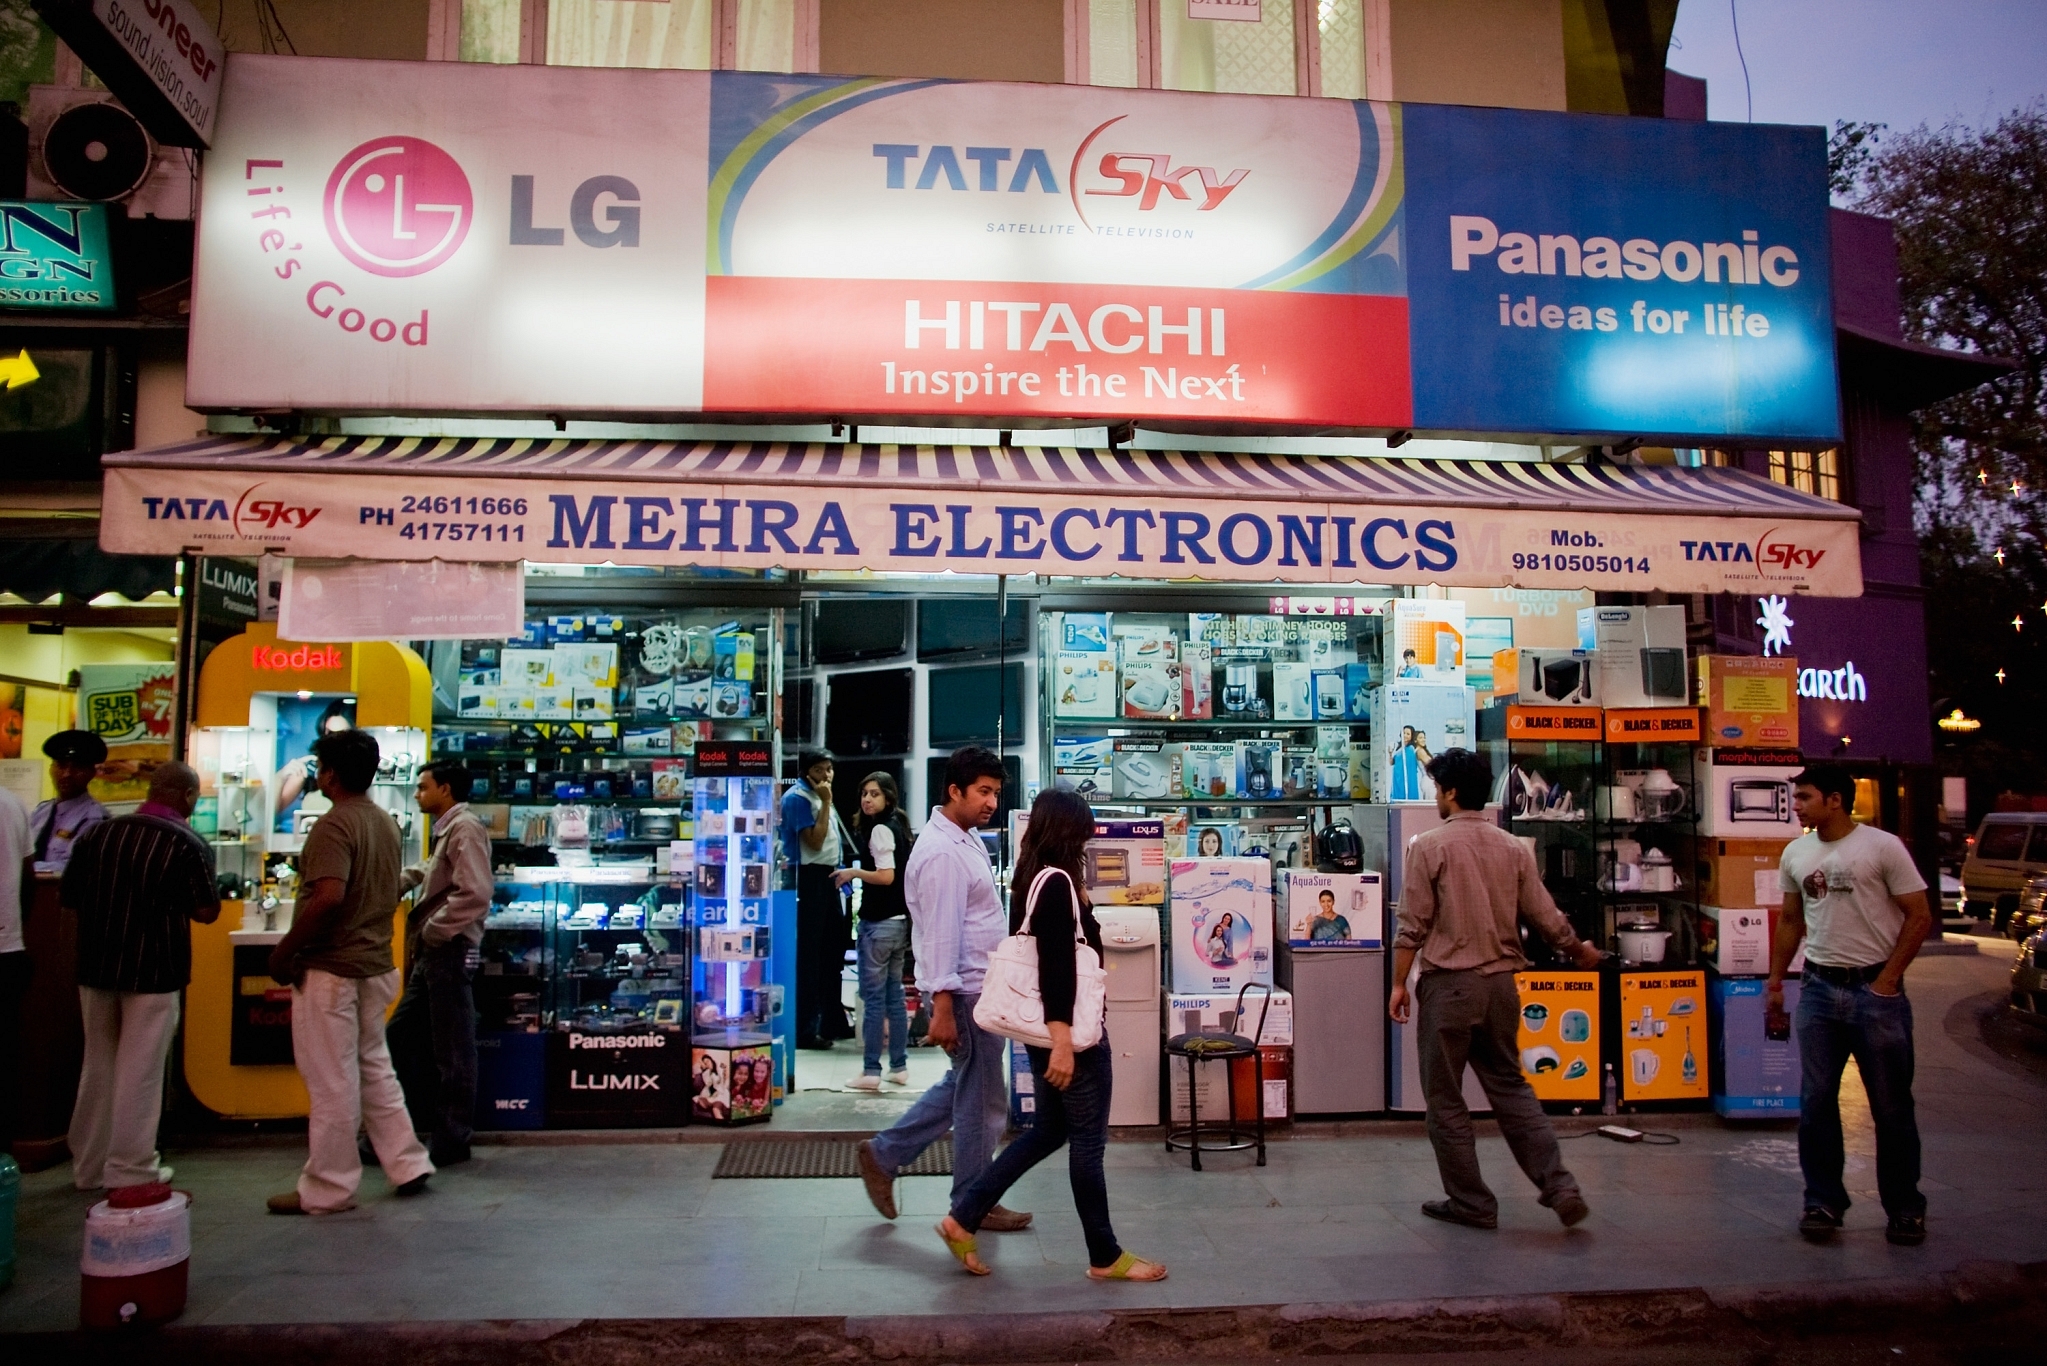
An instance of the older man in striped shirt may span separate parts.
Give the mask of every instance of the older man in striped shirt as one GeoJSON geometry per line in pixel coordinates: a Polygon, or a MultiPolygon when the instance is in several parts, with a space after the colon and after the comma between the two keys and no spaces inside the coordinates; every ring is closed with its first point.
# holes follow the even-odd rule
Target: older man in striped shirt
{"type": "Polygon", "coordinates": [[[69,1135],[75,1185],[82,1190],[145,1185],[170,1179],[156,1150],[166,1058],[179,1016],[179,994],[189,981],[191,960],[190,922],[212,923],[220,913],[211,850],[187,823],[199,795],[199,775],[184,763],[169,762],[154,769],[147,798],[135,813],[94,825],[71,846],[60,897],[77,921],[77,978],[85,1031],[85,1054],[69,1135]]]}

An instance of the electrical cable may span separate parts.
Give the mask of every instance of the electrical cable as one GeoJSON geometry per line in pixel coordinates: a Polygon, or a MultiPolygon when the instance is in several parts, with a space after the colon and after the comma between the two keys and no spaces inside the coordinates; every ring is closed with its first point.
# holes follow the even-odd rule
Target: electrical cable
{"type": "Polygon", "coordinates": [[[1753,123],[1753,96],[1749,73],[1739,31],[1738,14],[1738,0],[1730,0],[1730,12],[1737,55],[1743,71],[1747,113],[1746,121],[1753,123]]]}

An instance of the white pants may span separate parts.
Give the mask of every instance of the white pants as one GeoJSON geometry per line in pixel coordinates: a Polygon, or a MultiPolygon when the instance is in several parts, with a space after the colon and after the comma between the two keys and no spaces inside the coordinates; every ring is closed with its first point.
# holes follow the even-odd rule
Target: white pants
{"type": "Polygon", "coordinates": [[[414,1131],[385,1041],[386,1013],[399,994],[401,980],[396,970],[367,978],[344,977],[308,969],[304,982],[293,990],[292,1027],[296,1064],[310,1094],[309,1155],[297,1185],[302,1208],[310,1212],[330,1212],[351,1208],[363,1173],[356,1135],[365,1126],[380,1163],[394,1186],[436,1170],[414,1131]]]}
{"type": "Polygon", "coordinates": [[[160,1162],[156,1147],[167,1053],[180,1016],[178,993],[131,993],[79,986],[84,1029],[84,1057],[68,1138],[76,1187],[81,1190],[135,1186],[160,1181],[160,1162]]]}

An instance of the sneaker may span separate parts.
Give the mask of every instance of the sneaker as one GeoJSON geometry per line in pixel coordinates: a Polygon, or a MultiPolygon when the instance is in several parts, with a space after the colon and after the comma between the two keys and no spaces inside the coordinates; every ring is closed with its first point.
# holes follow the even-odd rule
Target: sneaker
{"type": "Polygon", "coordinates": [[[1924,1214],[1894,1214],[1889,1217],[1886,1230],[1886,1238],[1889,1243],[1901,1246],[1916,1246],[1922,1244],[1927,1236],[1924,1214]]]}
{"type": "Polygon", "coordinates": [[[881,1076],[874,1074],[864,1074],[845,1082],[845,1088],[849,1090],[868,1092],[878,1092],[881,1088],[881,1076]]]}
{"type": "Polygon", "coordinates": [[[1589,1216],[1589,1206],[1580,1194],[1573,1192],[1559,1198],[1550,1206],[1565,1227],[1574,1227],[1589,1216]]]}
{"type": "Polygon", "coordinates": [[[979,1230],[983,1232],[1019,1232],[1028,1228],[1034,1217],[1032,1213],[1012,1211],[997,1204],[983,1219],[979,1230]]]}
{"type": "Polygon", "coordinates": [[[901,1069],[889,1073],[886,1079],[889,1084],[900,1087],[906,1087],[909,1083],[909,1075],[906,1069],[901,1069]]]}
{"type": "Polygon", "coordinates": [[[1422,1214],[1430,1218],[1475,1228],[1488,1230],[1497,1228],[1497,1217],[1483,1215],[1457,1207],[1451,1200],[1425,1202],[1421,1207],[1422,1214]]]}
{"type": "Polygon", "coordinates": [[[1798,1224],[1798,1232],[1809,1241],[1818,1242],[1828,1241],[1843,1225],[1842,1216],[1823,1206],[1807,1206],[1798,1224]]]}
{"type": "Polygon", "coordinates": [[[856,1147],[856,1164],[867,1194],[877,1211],[886,1219],[893,1220],[897,1218],[897,1208],[894,1196],[894,1176],[883,1169],[873,1154],[871,1140],[862,1140],[856,1147]]]}

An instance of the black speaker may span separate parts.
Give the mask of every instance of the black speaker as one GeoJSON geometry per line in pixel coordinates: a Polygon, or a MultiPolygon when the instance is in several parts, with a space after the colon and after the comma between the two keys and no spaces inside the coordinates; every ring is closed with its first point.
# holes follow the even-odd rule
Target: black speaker
{"type": "Polygon", "coordinates": [[[41,153],[48,178],[67,193],[84,201],[116,200],[139,189],[152,170],[154,146],[138,120],[118,105],[101,102],[75,106],[56,117],[46,132],[41,153]]]}

